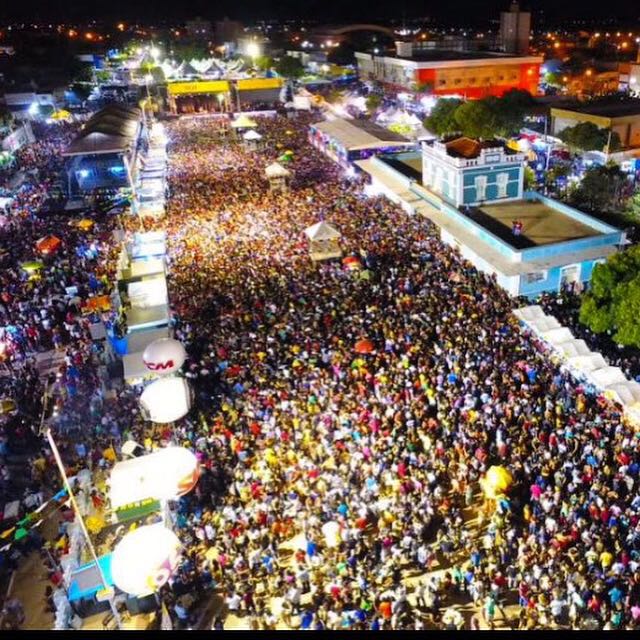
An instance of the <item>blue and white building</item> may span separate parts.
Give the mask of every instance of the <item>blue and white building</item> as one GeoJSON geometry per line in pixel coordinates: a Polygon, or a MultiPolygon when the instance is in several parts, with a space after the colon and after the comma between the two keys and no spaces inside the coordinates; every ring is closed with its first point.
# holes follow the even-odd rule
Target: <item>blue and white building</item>
{"type": "Polygon", "coordinates": [[[495,141],[480,142],[466,137],[459,137],[449,141],[433,141],[422,143],[423,184],[443,199],[457,207],[463,205],[477,205],[483,203],[523,199],[525,155],[514,151],[495,141]]]}
{"type": "Polygon", "coordinates": [[[372,183],[366,188],[370,195],[383,194],[399,204],[409,213],[422,215],[438,226],[442,241],[454,247],[481,271],[493,275],[498,283],[512,295],[534,297],[540,293],[558,291],[567,286],[582,287],[590,281],[594,266],[619,249],[625,242],[625,233],[565,204],[523,189],[525,156],[510,151],[495,143],[477,142],[466,137],[446,142],[424,143],[421,151],[368,158],[354,162],[357,167],[369,174],[372,183]]]}

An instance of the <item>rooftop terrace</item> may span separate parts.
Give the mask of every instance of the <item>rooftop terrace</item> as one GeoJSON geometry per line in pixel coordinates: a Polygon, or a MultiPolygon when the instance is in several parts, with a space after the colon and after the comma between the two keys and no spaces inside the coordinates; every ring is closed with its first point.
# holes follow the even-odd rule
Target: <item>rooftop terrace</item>
{"type": "Polygon", "coordinates": [[[598,230],[570,217],[561,211],[554,209],[539,201],[517,200],[519,201],[462,209],[462,213],[516,249],[525,249],[600,235],[598,230]],[[512,233],[512,224],[516,219],[522,223],[522,230],[521,235],[517,236],[512,233]]]}

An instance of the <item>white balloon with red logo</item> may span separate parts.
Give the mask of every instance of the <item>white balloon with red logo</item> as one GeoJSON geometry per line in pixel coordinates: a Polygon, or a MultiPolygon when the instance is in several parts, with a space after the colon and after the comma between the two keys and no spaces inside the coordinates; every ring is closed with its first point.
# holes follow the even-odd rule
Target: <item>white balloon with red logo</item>
{"type": "Polygon", "coordinates": [[[161,524],[142,526],[126,534],[116,546],[111,557],[111,573],[114,584],[121,590],[128,594],[140,597],[148,595],[159,590],[177,570],[182,546],[175,533],[161,524]]]}
{"type": "Polygon", "coordinates": [[[172,338],[161,338],[150,343],[145,349],[143,353],[143,361],[147,369],[157,374],[170,374],[180,369],[184,363],[187,356],[186,351],[182,343],[172,338]]]}

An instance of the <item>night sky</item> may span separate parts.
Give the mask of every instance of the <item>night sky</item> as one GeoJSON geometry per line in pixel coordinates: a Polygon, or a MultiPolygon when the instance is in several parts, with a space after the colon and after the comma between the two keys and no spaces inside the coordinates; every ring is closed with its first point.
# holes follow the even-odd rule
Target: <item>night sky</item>
{"type": "MultiPolygon", "coordinates": [[[[498,17],[499,11],[507,8],[510,0],[453,0],[449,2],[422,0],[312,0],[90,0],[74,0],[68,3],[55,0],[21,0],[17,3],[4,0],[0,4],[0,19],[19,18],[71,20],[89,18],[121,20],[145,20],[156,22],[160,16],[168,20],[180,20],[197,15],[212,19],[227,17],[247,21],[266,18],[304,18],[330,22],[353,21],[369,21],[430,16],[435,19],[451,22],[486,24],[488,19],[498,17]]],[[[560,20],[568,18],[616,18],[622,21],[636,22],[640,20],[640,4],[634,0],[531,0],[523,0],[522,5],[541,12],[550,20],[560,20]]]]}

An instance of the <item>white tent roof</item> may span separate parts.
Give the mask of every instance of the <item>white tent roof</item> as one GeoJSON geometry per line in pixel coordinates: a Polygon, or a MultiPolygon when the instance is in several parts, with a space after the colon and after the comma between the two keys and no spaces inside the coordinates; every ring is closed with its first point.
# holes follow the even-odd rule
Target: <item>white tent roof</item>
{"type": "Polygon", "coordinates": [[[305,233],[310,240],[315,241],[320,241],[336,239],[340,238],[341,236],[340,232],[332,226],[323,221],[321,221],[305,229],[305,233]]]}
{"type": "Polygon", "coordinates": [[[568,361],[571,366],[583,373],[587,374],[593,371],[607,367],[608,365],[600,353],[592,353],[588,354],[568,357],[568,361]]]}
{"type": "Polygon", "coordinates": [[[609,386],[604,390],[613,395],[618,402],[626,406],[633,406],[636,402],[640,401],[640,384],[636,382],[627,381],[618,383],[609,386]]]}
{"type": "Polygon", "coordinates": [[[560,323],[553,317],[549,316],[545,316],[543,317],[527,323],[531,330],[537,334],[541,334],[550,330],[557,329],[561,327],[560,323]]]}
{"type": "Polygon", "coordinates": [[[236,128],[249,128],[256,127],[257,123],[252,119],[244,114],[240,114],[236,119],[231,122],[231,127],[236,128]]]}
{"type": "Polygon", "coordinates": [[[337,118],[334,120],[321,122],[312,126],[328,138],[336,142],[340,146],[349,151],[384,148],[390,146],[413,146],[413,142],[401,135],[391,131],[369,120],[362,120],[337,118]]]}
{"type": "Polygon", "coordinates": [[[593,384],[603,389],[620,382],[625,382],[626,379],[621,369],[611,366],[607,366],[588,373],[589,377],[593,384]]]}
{"type": "Polygon", "coordinates": [[[286,177],[290,176],[290,172],[280,164],[275,162],[270,165],[266,167],[265,172],[268,178],[277,177],[286,177]]]}
{"type": "Polygon", "coordinates": [[[249,141],[254,140],[258,140],[262,139],[262,137],[258,132],[253,129],[249,129],[248,131],[243,134],[243,139],[249,141]]]}
{"type": "Polygon", "coordinates": [[[514,311],[514,315],[524,322],[527,322],[539,319],[543,317],[547,317],[543,310],[541,306],[537,305],[532,305],[523,307],[514,311]]]}
{"type": "Polygon", "coordinates": [[[555,345],[556,347],[565,357],[570,358],[589,355],[592,353],[586,344],[584,340],[573,339],[572,340],[555,345]]]}
{"type": "Polygon", "coordinates": [[[543,332],[542,336],[544,340],[553,345],[559,345],[559,344],[572,341],[574,339],[573,335],[570,330],[566,327],[560,327],[543,332]]]}

